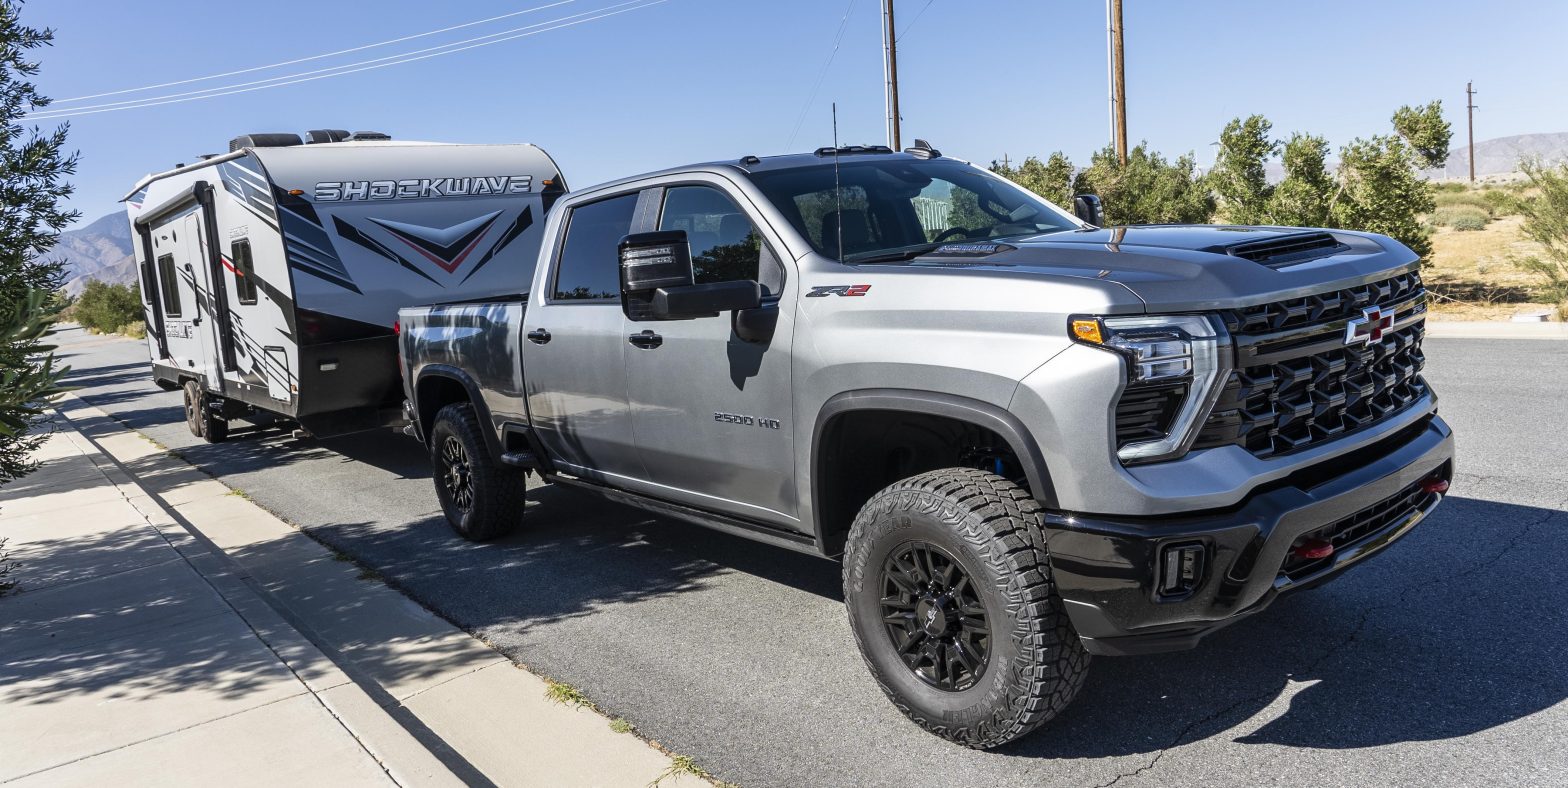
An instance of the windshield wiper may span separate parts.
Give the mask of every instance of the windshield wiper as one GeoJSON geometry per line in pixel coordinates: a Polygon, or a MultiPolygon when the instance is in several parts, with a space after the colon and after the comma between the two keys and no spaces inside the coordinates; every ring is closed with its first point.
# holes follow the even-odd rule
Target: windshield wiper
{"type": "Polygon", "coordinates": [[[861,263],[896,262],[909,260],[949,244],[949,242],[933,242],[891,251],[848,257],[843,262],[856,264],[861,263]]]}

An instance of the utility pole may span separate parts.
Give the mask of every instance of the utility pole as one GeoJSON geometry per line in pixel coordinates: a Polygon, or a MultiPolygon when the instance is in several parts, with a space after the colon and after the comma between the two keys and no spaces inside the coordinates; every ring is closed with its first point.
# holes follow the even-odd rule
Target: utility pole
{"type": "Polygon", "coordinates": [[[901,150],[896,52],[896,39],[893,0],[883,0],[884,26],[883,32],[884,42],[884,63],[888,144],[894,151],[901,150]]]}
{"type": "Polygon", "coordinates": [[[1111,44],[1113,104],[1114,110],[1115,144],[1119,163],[1125,166],[1127,162],[1127,142],[1124,65],[1124,31],[1122,7],[1124,0],[1109,0],[1111,21],[1110,30],[1111,44]]]}
{"type": "Polygon", "coordinates": [[[1467,82],[1466,92],[1467,96],[1468,144],[1469,178],[1470,182],[1474,183],[1476,179],[1475,170],[1473,116],[1473,111],[1477,108],[1473,101],[1474,91],[1473,82],[1467,82]]]}
{"type": "Polygon", "coordinates": [[[1010,170],[1010,160],[1008,155],[1005,151],[1002,158],[1002,162],[1004,170],[1010,170]]]}

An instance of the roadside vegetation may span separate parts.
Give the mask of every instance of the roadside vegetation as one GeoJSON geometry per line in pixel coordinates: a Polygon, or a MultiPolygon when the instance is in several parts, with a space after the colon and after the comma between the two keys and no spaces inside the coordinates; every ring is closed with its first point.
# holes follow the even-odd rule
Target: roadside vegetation
{"type": "Polygon", "coordinates": [[[70,302],[62,314],[62,319],[75,321],[91,332],[101,334],[116,333],[136,338],[145,338],[144,315],[138,283],[113,284],[95,280],[89,280],[80,296],[70,302]]]}
{"type": "Polygon", "coordinates": [[[1399,240],[1421,256],[1434,314],[1442,319],[1505,320],[1520,312],[1556,309],[1559,319],[1568,319],[1568,167],[1523,163],[1524,181],[1475,185],[1459,182],[1437,183],[1423,179],[1420,172],[1445,164],[1453,132],[1438,101],[1396,109],[1386,132],[1352,140],[1337,149],[1338,164],[1330,165],[1332,147],[1326,138],[1299,131],[1280,139],[1264,115],[1233,119],[1220,130],[1215,166],[1199,174],[1192,152],[1170,159],[1143,143],[1129,151],[1127,164],[1120,164],[1110,146],[1094,154],[1088,167],[1079,168],[1061,151],[1042,159],[1032,156],[1014,167],[993,162],[991,169],[1061,206],[1070,208],[1074,194],[1092,193],[1101,196],[1109,224],[1210,223],[1340,228],[1381,233],[1399,240]],[[1284,177],[1271,183],[1268,172],[1278,165],[1284,177]]]}
{"type": "MultiPolygon", "coordinates": [[[[59,391],[58,380],[67,370],[56,367],[47,334],[62,305],[54,294],[63,280],[63,263],[47,257],[58,241],[58,233],[79,217],[62,205],[73,189],[64,179],[75,171],[76,155],[65,150],[67,126],[48,131],[22,127],[23,115],[50,102],[28,81],[40,71],[37,63],[27,58],[32,50],[51,44],[53,33],[21,24],[19,2],[0,0],[0,485],[32,472],[38,464],[30,457],[45,437],[35,431],[43,419],[41,401],[59,391]]],[[[0,550],[0,589],[13,590],[16,582],[8,578],[16,565],[0,550]]]]}

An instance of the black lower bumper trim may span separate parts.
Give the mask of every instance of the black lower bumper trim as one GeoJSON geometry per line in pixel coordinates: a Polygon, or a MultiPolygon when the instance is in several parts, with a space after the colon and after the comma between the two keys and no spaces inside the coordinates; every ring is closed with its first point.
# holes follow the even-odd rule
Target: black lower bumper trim
{"type": "Polygon", "coordinates": [[[1056,587],[1087,649],[1099,655],[1141,654],[1192,648],[1206,635],[1268,606],[1280,593],[1320,584],[1385,548],[1409,532],[1443,497],[1422,487],[1427,481],[1451,481],[1453,470],[1453,437],[1447,425],[1433,414],[1421,430],[1405,434],[1373,458],[1326,479],[1314,478],[1311,486],[1286,485],[1256,494],[1234,509],[1166,518],[1116,518],[1054,513],[1047,516],[1048,544],[1056,587]],[[1167,548],[1202,544],[1205,556],[1201,577],[1191,584],[1160,583],[1160,557],[1167,548]],[[1303,563],[1295,549],[1306,539],[1334,542],[1333,556],[1303,563]]]}

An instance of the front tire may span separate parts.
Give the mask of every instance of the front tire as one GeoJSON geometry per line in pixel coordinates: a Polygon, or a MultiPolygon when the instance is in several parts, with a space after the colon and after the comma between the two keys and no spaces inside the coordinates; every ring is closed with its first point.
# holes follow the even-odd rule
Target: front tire
{"type": "Polygon", "coordinates": [[[862,509],[851,528],[845,555],[845,599],[857,644],[873,676],[893,703],[910,719],[938,736],[979,750],[997,747],[1031,732],[1068,706],[1082,685],[1090,661],[1056,594],[1047,558],[1040,507],[1026,491],[996,475],[973,469],[953,468],[924,473],[896,483],[876,494],[862,509]]]}
{"type": "Polygon", "coordinates": [[[437,413],[430,431],[429,445],[437,495],[449,523],[460,536],[471,541],[484,541],[504,535],[517,525],[523,514],[526,477],[522,471],[499,464],[490,453],[472,406],[466,403],[454,403],[444,407],[437,413]]]}

